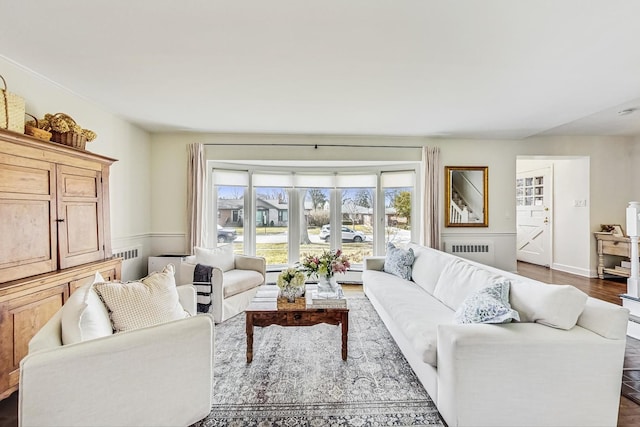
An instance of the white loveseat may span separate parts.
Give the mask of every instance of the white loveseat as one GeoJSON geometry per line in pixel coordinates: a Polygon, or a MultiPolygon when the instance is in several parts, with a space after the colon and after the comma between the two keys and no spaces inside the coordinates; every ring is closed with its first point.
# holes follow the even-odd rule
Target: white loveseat
{"type": "Polygon", "coordinates": [[[449,426],[615,426],[617,421],[628,316],[628,309],[588,297],[574,287],[545,284],[432,249],[411,244],[415,256],[409,280],[384,272],[384,257],[366,257],[363,278],[364,291],[449,426]],[[469,294],[489,284],[506,280],[510,282],[509,304],[520,314],[520,322],[500,324],[459,324],[454,319],[455,312],[469,294]]]}
{"type": "Polygon", "coordinates": [[[265,284],[266,274],[266,260],[262,257],[234,254],[232,250],[232,245],[226,245],[213,249],[195,248],[196,255],[185,257],[181,261],[179,279],[182,284],[192,284],[195,268],[197,264],[212,266],[211,279],[211,308],[210,312],[213,316],[215,323],[220,323],[244,311],[256,294],[259,286],[265,284]]]}
{"type": "Polygon", "coordinates": [[[196,295],[193,286],[177,286],[179,302],[184,310],[193,316],[120,333],[105,332],[102,324],[111,325],[109,315],[95,293],[85,292],[90,284],[75,291],[63,306],[29,342],[29,353],[20,363],[20,386],[18,416],[20,427],[41,426],[188,426],[208,415],[212,404],[214,323],[211,315],[196,315],[196,295]],[[68,317],[79,309],[79,317],[70,323],[68,317]],[[89,337],[102,328],[100,339],[89,337]],[[62,343],[76,338],[81,340],[67,345],[62,343]]]}

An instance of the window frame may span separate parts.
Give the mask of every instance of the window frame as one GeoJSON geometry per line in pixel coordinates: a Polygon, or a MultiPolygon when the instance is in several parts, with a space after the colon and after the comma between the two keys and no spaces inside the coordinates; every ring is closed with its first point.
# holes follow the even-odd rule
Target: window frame
{"type": "MultiPolygon", "coordinates": [[[[206,198],[205,230],[215,230],[206,234],[207,245],[214,248],[217,244],[216,233],[217,193],[213,179],[213,169],[240,171],[248,174],[248,186],[244,188],[244,220],[243,225],[244,255],[256,255],[256,226],[255,222],[257,211],[255,200],[255,190],[254,173],[258,175],[268,173],[279,175],[290,174],[294,183],[296,174],[304,175],[313,174],[328,175],[339,175],[343,178],[356,174],[363,175],[376,175],[373,202],[373,255],[384,255],[386,250],[384,230],[385,224],[384,187],[382,187],[382,173],[403,172],[413,172],[412,218],[421,218],[421,204],[418,197],[421,193],[421,166],[419,162],[413,161],[398,163],[361,166],[354,162],[355,166],[347,167],[311,166],[311,162],[299,162],[310,165],[295,168],[279,166],[256,165],[255,162],[245,164],[239,160],[231,162],[207,160],[207,194],[212,196],[206,198]],[[253,218],[252,222],[246,219],[253,218]]],[[[298,187],[294,185],[287,190],[289,199],[288,222],[288,263],[292,266],[299,258],[300,250],[299,240],[300,234],[300,204],[301,190],[306,191],[306,187],[298,187]]],[[[330,189],[330,224],[332,229],[342,229],[342,189],[335,187],[330,189]]],[[[411,229],[411,241],[418,242],[422,226],[421,221],[412,220],[411,229]]],[[[341,233],[331,233],[330,248],[334,251],[342,246],[341,233]]]]}

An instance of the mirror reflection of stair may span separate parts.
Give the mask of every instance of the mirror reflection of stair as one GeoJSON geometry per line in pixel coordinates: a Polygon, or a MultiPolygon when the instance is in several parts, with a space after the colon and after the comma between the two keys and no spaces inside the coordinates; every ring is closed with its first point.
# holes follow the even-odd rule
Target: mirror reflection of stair
{"type": "Polygon", "coordinates": [[[453,223],[468,223],[481,222],[481,218],[479,216],[466,202],[461,196],[458,191],[454,189],[451,196],[451,206],[450,221],[453,223]]]}

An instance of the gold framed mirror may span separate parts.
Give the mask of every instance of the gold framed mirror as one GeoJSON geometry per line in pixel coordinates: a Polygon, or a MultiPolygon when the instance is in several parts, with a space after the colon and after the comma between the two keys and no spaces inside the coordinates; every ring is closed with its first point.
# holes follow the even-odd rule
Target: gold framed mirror
{"type": "Polygon", "coordinates": [[[445,227],[488,227],[488,166],[445,166],[445,227]]]}

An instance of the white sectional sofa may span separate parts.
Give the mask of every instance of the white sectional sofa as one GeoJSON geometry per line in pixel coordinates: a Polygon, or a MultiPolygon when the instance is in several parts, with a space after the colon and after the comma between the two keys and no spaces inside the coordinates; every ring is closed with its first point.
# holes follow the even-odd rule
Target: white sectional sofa
{"type": "Polygon", "coordinates": [[[588,297],[574,287],[566,285],[549,285],[415,244],[409,244],[415,255],[410,281],[384,271],[385,257],[366,257],[363,278],[364,291],[449,426],[615,426],[617,421],[628,316],[628,309],[588,297]],[[520,321],[500,324],[462,324],[455,321],[454,315],[468,295],[489,284],[510,281],[509,304],[519,313],[520,321]]]}

